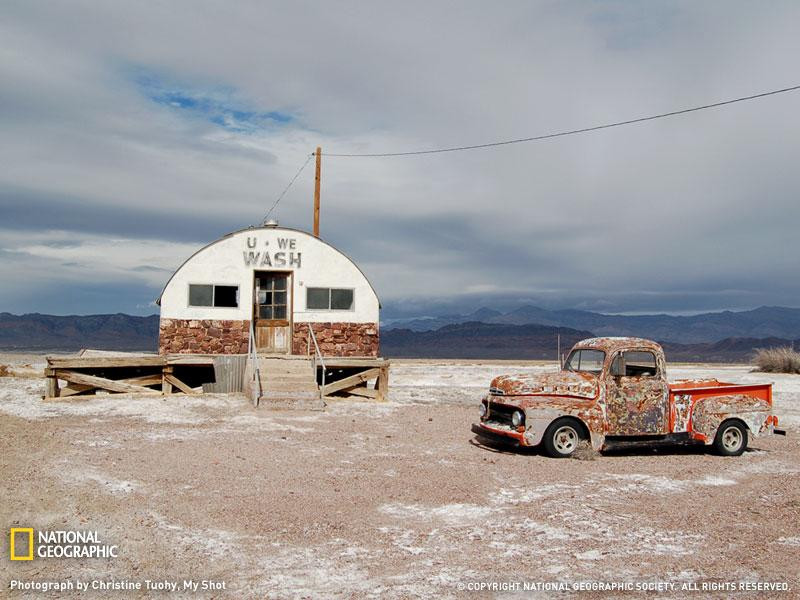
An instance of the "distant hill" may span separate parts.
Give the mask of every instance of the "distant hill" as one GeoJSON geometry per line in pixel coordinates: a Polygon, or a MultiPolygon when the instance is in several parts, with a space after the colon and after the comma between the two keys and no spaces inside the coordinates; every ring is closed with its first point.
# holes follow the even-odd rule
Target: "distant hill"
{"type": "Polygon", "coordinates": [[[0,350],[60,351],[73,351],[85,348],[112,350],[151,351],[157,350],[159,319],[158,315],[144,317],[132,316],[124,314],[77,316],[57,316],[37,314],[28,314],[19,316],[0,312],[0,350]]]}
{"type": "Polygon", "coordinates": [[[800,349],[800,339],[789,340],[789,339],[770,337],[772,338],[727,338],[718,342],[690,344],[678,344],[670,342],[661,342],[668,361],[677,362],[693,362],[750,363],[754,354],[757,349],[792,346],[800,349]]]}
{"type": "MultiPolygon", "coordinates": [[[[597,335],[609,335],[607,330],[561,327],[544,324],[489,323],[473,321],[445,325],[431,331],[415,331],[411,329],[383,327],[381,331],[381,355],[388,357],[430,358],[519,359],[557,359],[556,338],[561,335],[562,351],[566,351],[578,340],[597,335]]],[[[122,314],[81,316],[59,316],[32,314],[18,316],[0,312],[0,350],[25,351],[76,351],[82,348],[137,351],[155,351],[157,346],[159,315],[139,317],[122,314]]],[[[793,338],[778,336],[730,336],[720,340],[684,343],[667,340],[637,330],[630,334],[661,340],[669,361],[706,362],[748,362],[756,348],[792,345],[800,349],[800,335],[793,338]]],[[[494,319],[504,315],[489,310],[480,312],[484,318],[494,319]]]]}
{"type": "Polygon", "coordinates": [[[416,332],[409,329],[390,329],[381,331],[381,353],[388,357],[423,358],[443,358],[557,359],[557,335],[561,335],[562,349],[569,347],[581,339],[593,336],[590,332],[539,325],[505,325],[470,322],[443,326],[435,331],[416,332]]]}
{"type": "Polygon", "coordinates": [[[393,322],[387,327],[426,331],[436,330],[446,325],[476,321],[492,324],[520,325],[531,324],[591,331],[597,335],[630,335],[685,344],[715,342],[730,338],[770,338],[797,339],[800,335],[800,309],[781,307],[763,307],[746,311],[725,311],[688,316],[654,315],[611,315],[579,310],[550,310],[528,305],[504,314],[484,308],[467,315],[449,315],[428,319],[409,319],[393,322]]]}
{"type": "MultiPolygon", "coordinates": [[[[588,331],[539,325],[520,325],[492,324],[471,322],[444,326],[434,331],[413,331],[409,329],[386,329],[381,332],[381,354],[387,357],[408,358],[525,359],[545,359],[556,360],[557,335],[561,335],[562,352],[566,352],[575,342],[596,335],[588,331]]],[[[729,338],[721,341],[692,344],[680,344],[672,342],[662,342],[668,360],[676,362],[727,362],[748,363],[757,348],[794,345],[800,348],[800,339],[792,340],[780,338],[729,338]]]]}

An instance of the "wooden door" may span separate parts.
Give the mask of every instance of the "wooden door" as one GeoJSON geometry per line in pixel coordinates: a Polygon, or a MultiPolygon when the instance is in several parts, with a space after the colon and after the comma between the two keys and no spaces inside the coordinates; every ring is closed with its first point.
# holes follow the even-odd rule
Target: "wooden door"
{"type": "Polygon", "coordinates": [[[257,347],[259,352],[270,353],[290,353],[292,336],[291,327],[291,278],[290,273],[280,272],[256,272],[255,277],[254,325],[257,347]]]}

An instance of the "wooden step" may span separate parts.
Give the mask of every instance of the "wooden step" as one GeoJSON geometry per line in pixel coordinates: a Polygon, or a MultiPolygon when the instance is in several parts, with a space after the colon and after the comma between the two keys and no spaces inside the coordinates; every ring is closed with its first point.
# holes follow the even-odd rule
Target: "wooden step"
{"type": "Polygon", "coordinates": [[[262,408],[276,410],[321,410],[325,408],[325,402],[317,396],[312,399],[303,399],[267,398],[262,396],[259,400],[259,407],[262,408]]]}
{"type": "Polygon", "coordinates": [[[259,362],[262,364],[273,364],[275,365],[280,364],[289,367],[307,365],[313,364],[311,359],[299,358],[294,359],[290,358],[259,358],[259,362]]]}
{"type": "Polygon", "coordinates": [[[276,373],[265,371],[259,371],[260,378],[278,381],[307,381],[316,382],[316,375],[310,372],[304,373],[276,373]]]}
{"type": "Polygon", "coordinates": [[[315,380],[315,375],[312,371],[304,372],[295,372],[287,373],[264,370],[259,370],[260,376],[265,378],[293,380],[302,379],[315,380]]]}
{"type": "Polygon", "coordinates": [[[305,388],[319,389],[317,382],[312,379],[305,379],[302,381],[286,381],[282,379],[261,379],[261,387],[273,390],[287,390],[305,388]]]}
{"type": "Polygon", "coordinates": [[[267,356],[258,358],[258,369],[259,381],[250,393],[251,398],[258,398],[258,406],[270,408],[285,408],[318,409],[325,406],[321,400],[319,387],[316,380],[316,375],[312,360],[302,357],[267,356]]]}
{"type": "Polygon", "coordinates": [[[310,372],[306,373],[276,373],[264,371],[259,371],[259,375],[262,380],[285,381],[302,381],[315,382],[316,380],[315,374],[310,372]]]}
{"type": "Polygon", "coordinates": [[[285,377],[304,377],[313,378],[315,374],[311,369],[293,371],[289,371],[266,369],[260,368],[259,371],[260,374],[276,378],[285,377]]]}
{"type": "Polygon", "coordinates": [[[280,390],[319,390],[319,386],[312,382],[296,383],[284,383],[272,381],[260,381],[261,389],[280,390]]]}
{"type": "Polygon", "coordinates": [[[281,401],[288,402],[306,400],[319,400],[320,396],[318,390],[308,391],[284,391],[262,390],[260,398],[260,401],[270,402],[271,401],[281,401]]]}

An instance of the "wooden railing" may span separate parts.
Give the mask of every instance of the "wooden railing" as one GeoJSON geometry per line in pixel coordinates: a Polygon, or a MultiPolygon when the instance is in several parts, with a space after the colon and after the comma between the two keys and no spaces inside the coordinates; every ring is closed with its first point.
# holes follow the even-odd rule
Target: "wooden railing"
{"type": "Polygon", "coordinates": [[[322,376],[320,390],[320,398],[323,399],[323,393],[326,383],[326,368],[323,356],[320,349],[313,331],[312,323],[308,323],[309,335],[307,339],[307,354],[310,354],[311,347],[310,347],[312,340],[314,346],[313,365],[313,369],[315,380],[316,382],[316,377],[318,365],[317,360],[322,368],[322,376]]]}

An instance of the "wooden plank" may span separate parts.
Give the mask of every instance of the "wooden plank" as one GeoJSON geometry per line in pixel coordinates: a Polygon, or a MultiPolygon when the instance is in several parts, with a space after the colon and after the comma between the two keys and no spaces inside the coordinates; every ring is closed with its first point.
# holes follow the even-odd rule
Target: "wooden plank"
{"type": "Polygon", "coordinates": [[[79,384],[75,384],[73,383],[60,390],[59,396],[63,397],[67,397],[76,395],[84,393],[88,391],[96,389],[96,386],[79,384]]]}
{"type": "Polygon", "coordinates": [[[76,372],[67,370],[58,370],[57,373],[58,378],[73,383],[88,385],[114,392],[123,393],[139,393],[143,392],[148,393],[154,391],[150,389],[139,385],[131,384],[76,372]]]}
{"type": "MultiPolygon", "coordinates": [[[[85,401],[106,398],[111,398],[115,395],[100,395],[102,396],[76,394],[68,397],[49,397],[47,396],[43,397],[43,401],[48,402],[57,402],[55,401],[70,402],[85,401]]],[[[136,398],[151,397],[160,397],[161,395],[160,391],[148,389],[148,393],[140,393],[132,394],[132,396],[136,398]]]]}
{"type": "Polygon", "coordinates": [[[375,399],[379,398],[380,394],[378,390],[372,389],[365,387],[355,387],[347,390],[347,394],[363,397],[375,399]]]}
{"type": "Polygon", "coordinates": [[[380,369],[372,368],[337,381],[326,385],[322,390],[323,396],[342,390],[354,387],[364,383],[368,380],[380,375],[380,369]]]}
{"type": "MultiPolygon", "coordinates": [[[[162,378],[161,374],[153,374],[118,380],[114,380],[123,383],[145,386],[154,385],[160,385],[162,382],[162,378]]],[[[90,390],[97,389],[97,386],[93,385],[89,385],[73,383],[61,390],[61,396],[69,396],[85,392],[90,390]]]]}
{"type": "Polygon", "coordinates": [[[376,382],[378,389],[379,394],[378,399],[382,401],[388,401],[389,381],[389,369],[388,365],[380,368],[380,374],[376,382]]]}
{"type": "Polygon", "coordinates": [[[166,361],[164,356],[131,356],[129,357],[58,357],[47,357],[48,366],[55,369],[107,368],[114,367],[163,366],[166,361]]]}
{"type": "MultiPolygon", "coordinates": [[[[54,374],[52,377],[48,377],[47,389],[45,397],[67,397],[85,393],[86,392],[97,389],[98,385],[71,383],[62,389],[58,389],[57,378],[54,374]],[[50,383],[51,378],[54,383],[50,383]]],[[[118,380],[120,383],[124,383],[145,386],[162,384],[162,378],[160,374],[148,375],[118,380]]],[[[55,374],[58,371],[51,369],[47,369],[55,374]]]]}
{"type": "Polygon", "coordinates": [[[55,376],[48,376],[46,379],[46,384],[45,397],[58,397],[60,392],[59,390],[58,381],[55,376]]]}
{"type": "Polygon", "coordinates": [[[324,361],[327,368],[354,367],[369,367],[367,368],[388,366],[390,362],[384,359],[362,358],[344,358],[325,356],[324,361]]]}
{"type": "Polygon", "coordinates": [[[173,391],[171,382],[167,379],[168,375],[171,375],[173,371],[173,367],[168,365],[162,369],[162,394],[167,395],[172,394],[173,391]]]}
{"type": "Polygon", "coordinates": [[[194,390],[173,375],[171,374],[166,374],[165,377],[168,382],[183,392],[187,394],[198,394],[194,390]]]}
{"type": "Polygon", "coordinates": [[[164,364],[171,365],[188,365],[209,366],[214,364],[214,356],[204,355],[166,355],[164,364]]]}
{"type": "Polygon", "coordinates": [[[162,382],[162,376],[159,372],[159,374],[154,374],[146,375],[130,378],[120,380],[121,382],[126,383],[145,386],[156,385],[160,385],[162,382]]]}

